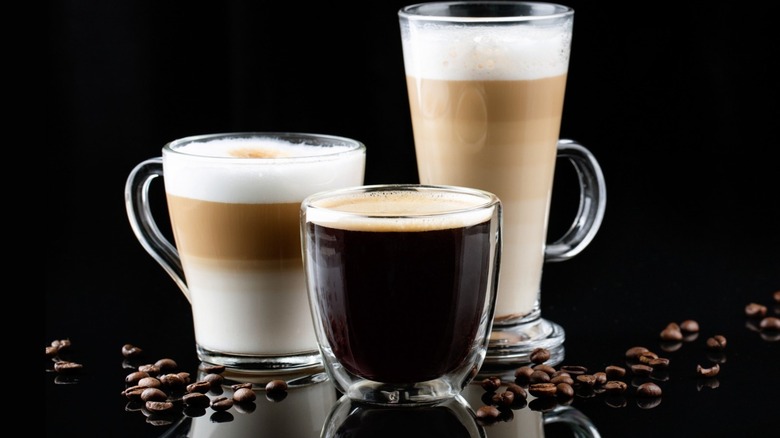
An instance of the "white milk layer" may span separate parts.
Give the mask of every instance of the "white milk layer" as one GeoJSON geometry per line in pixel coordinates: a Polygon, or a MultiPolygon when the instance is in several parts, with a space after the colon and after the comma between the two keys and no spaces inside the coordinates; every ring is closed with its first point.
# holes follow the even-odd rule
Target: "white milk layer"
{"type": "Polygon", "coordinates": [[[439,23],[412,24],[412,29],[404,22],[401,31],[406,75],[420,78],[446,80],[529,80],[562,75],[568,71],[572,30],[572,20],[558,26],[506,25],[487,25],[468,27],[439,23]],[[414,36],[414,44],[409,40],[414,36]]]}

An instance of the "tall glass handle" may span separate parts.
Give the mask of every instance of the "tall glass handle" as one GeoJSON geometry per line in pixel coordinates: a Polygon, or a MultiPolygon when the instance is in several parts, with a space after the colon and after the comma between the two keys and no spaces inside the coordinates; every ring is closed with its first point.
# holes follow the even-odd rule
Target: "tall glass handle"
{"type": "Polygon", "coordinates": [[[568,260],[582,251],[594,238],[602,222],[606,205],[606,188],[603,173],[595,157],[583,146],[571,140],[561,139],[558,143],[558,157],[566,157],[572,163],[577,173],[580,185],[580,198],[578,211],[571,226],[561,238],[545,247],[545,261],[552,262],[568,260]]]}
{"type": "Polygon", "coordinates": [[[125,188],[125,201],[128,218],[136,237],[145,249],[165,270],[181,289],[187,299],[191,302],[189,290],[187,286],[178,251],[163,234],[158,227],[152,214],[149,201],[149,187],[154,178],[163,176],[162,157],[156,157],[139,163],[128,176],[125,188]]]}

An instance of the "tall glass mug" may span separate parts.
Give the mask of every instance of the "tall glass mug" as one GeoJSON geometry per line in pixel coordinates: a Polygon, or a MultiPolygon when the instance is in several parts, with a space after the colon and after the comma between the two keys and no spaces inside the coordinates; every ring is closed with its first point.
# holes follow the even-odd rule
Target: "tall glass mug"
{"type": "Polygon", "coordinates": [[[407,6],[398,11],[411,115],[420,182],[424,184],[441,184],[474,187],[494,193],[501,199],[504,209],[504,236],[501,274],[493,331],[485,363],[499,366],[529,362],[529,355],[535,348],[547,348],[552,353],[551,364],[562,361],[565,333],[562,326],[540,317],[540,291],[543,262],[571,259],[588,245],[601,225],[605,207],[606,193],[603,175],[597,161],[587,149],[572,141],[559,139],[569,59],[574,12],[570,7],[546,3],[506,1],[480,1],[476,2],[435,2],[407,6]],[[557,241],[546,246],[548,220],[555,166],[558,157],[565,157],[573,164],[579,176],[581,205],[570,229],[557,241]]]}
{"type": "Polygon", "coordinates": [[[187,137],[166,144],[162,149],[162,156],[143,161],[134,168],[127,179],[125,196],[128,218],[137,238],[150,255],[163,267],[178,285],[191,304],[197,354],[202,361],[244,370],[278,372],[323,369],[308,304],[301,254],[299,223],[300,202],[307,196],[319,191],[363,184],[366,146],[355,140],[333,136],[299,133],[249,133],[217,134],[187,137]],[[160,231],[153,217],[149,201],[150,184],[155,177],[163,177],[175,247],[160,231]]]}
{"type": "Polygon", "coordinates": [[[499,265],[501,234],[501,204],[495,195],[477,190],[456,187],[409,185],[380,185],[324,192],[309,197],[302,203],[301,226],[305,271],[315,327],[325,368],[336,388],[351,399],[380,405],[399,406],[430,404],[453,398],[474,378],[484,359],[491,327],[499,265]]]}

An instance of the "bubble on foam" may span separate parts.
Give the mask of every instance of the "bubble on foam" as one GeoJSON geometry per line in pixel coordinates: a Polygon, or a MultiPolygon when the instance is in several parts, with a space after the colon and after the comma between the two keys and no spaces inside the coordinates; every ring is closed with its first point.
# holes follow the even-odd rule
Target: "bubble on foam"
{"type": "Polygon", "coordinates": [[[558,26],[506,25],[490,25],[467,27],[436,23],[415,23],[411,29],[406,22],[402,28],[402,38],[405,68],[408,75],[429,79],[450,80],[528,80],[565,74],[568,70],[572,32],[571,21],[558,26]],[[413,36],[415,45],[410,42],[413,36]]]}
{"type": "Polygon", "coordinates": [[[230,139],[204,142],[188,143],[183,153],[176,154],[165,151],[163,155],[165,189],[167,193],[179,196],[215,202],[252,203],[300,202],[307,196],[315,192],[363,184],[365,164],[365,150],[352,151],[351,146],[315,146],[268,139],[230,139]],[[275,159],[255,159],[257,154],[269,154],[272,150],[275,159]],[[220,159],[204,160],[203,155],[220,159]]]}

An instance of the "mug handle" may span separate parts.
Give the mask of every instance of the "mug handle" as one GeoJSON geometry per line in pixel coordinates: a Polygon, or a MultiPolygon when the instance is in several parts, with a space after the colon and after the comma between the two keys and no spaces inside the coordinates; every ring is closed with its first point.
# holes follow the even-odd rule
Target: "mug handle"
{"type": "Polygon", "coordinates": [[[125,187],[125,201],[128,218],[134,234],[144,248],[165,270],[181,289],[187,299],[191,302],[189,290],[185,278],[179,254],[177,250],[163,234],[157,225],[152,214],[149,201],[149,188],[154,178],[163,176],[162,157],[156,157],[144,161],[138,164],[129,175],[125,187]]]}
{"type": "Polygon", "coordinates": [[[572,140],[562,139],[557,143],[558,157],[568,158],[576,170],[580,185],[580,199],[578,211],[572,224],[565,234],[553,243],[547,245],[545,249],[545,261],[550,262],[565,261],[580,253],[594,238],[602,222],[606,205],[606,188],[603,173],[596,159],[586,148],[572,140]]]}

